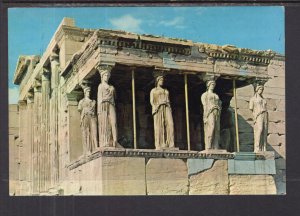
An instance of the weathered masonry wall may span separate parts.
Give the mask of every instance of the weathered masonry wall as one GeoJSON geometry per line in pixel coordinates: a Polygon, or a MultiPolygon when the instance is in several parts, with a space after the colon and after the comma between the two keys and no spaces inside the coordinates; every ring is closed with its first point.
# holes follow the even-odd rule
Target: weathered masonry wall
{"type": "Polygon", "coordinates": [[[19,173],[19,163],[18,165],[19,157],[19,116],[18,105],[14,104],[9,106],[9,181],[9,191],[10,195],[18,194],[18,187],[19,177],[18,179],[19,173]]]}
{"type": "Polygon", "coordinates": [[[275,173],[275,164],[274,159],[260,160],[237,160],[233,159],[227,160],[203,159],[195,159],[152,158],[134,157],[100,157],[71,170],[65,183],[64,195],[165,195],[223,195],[246,194],[276,194],[276,189],[274,173],[275,173]],[[243,172],[245,174],[233,174],[243,172]]]}
{"type": "MultiPolygon", "coordinates": [[[[268,75],[272,78],[266,82],[263,95],[267,99],[267,103],[269,116],[268,140],[267,151],[275,151],[276,171],[275,180],[278,194],[286,194],[286,142],[285,119],[285,62],[283,58],[272,59],[268,67],[268,75]]],[[[237,96],[239,131],[241,151],[253,151],[253,123],[252,114],[249,108],[249,103],[250,97],[252,97],[254,93],[253,86],[249,84],[249,86],[237,89],[237,96]]]]}

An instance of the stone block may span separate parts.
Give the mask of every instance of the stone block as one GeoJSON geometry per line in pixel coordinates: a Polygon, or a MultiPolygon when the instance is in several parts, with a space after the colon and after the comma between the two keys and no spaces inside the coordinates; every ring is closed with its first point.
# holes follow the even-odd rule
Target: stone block
{"type": "Polygon", "coordinates": [[[273,63],[275,64],[270,64],[268,67],[268,75],[273,76],[279,76],[284,77],[285,75],[285,69],[284,64],[279,63],[281,64],[275,63],[277,64],[273,63]]]}
{"type": "Polygon", "coordinates": [[[280,99],[280,96],[285,96],[285,88],[273,87],[265,87],[264,90],[264,96],[267,98],[272,98],[277,99],[277,97],[278,95],[280,99]],[[272,97],[268,96],[268,97],[265,95],[272,95],[272,97]]]}
{"type": "Polygon", "coordinates": [[[239,108],[237,111],[238,115],[238,118],[240,122],[241,120],[243,121],[247,120],[245,121],[253,120],[253,115],[250,109],[249,108],[243,109],[239,108]]]}
{"type": "Polygon", "coordinates": [[[267,160],[228,160],[228,173],[231,174],[244,174],[248,175],[248,174],[252,175],[267,174],[276,174],[275,164],[275,160],[269,159],[267,160]]]}
{"type": "Polygon", "coordinates": [[[286,100],[280,99],[275,100],[276,102],[276,107],[277,109],[275,110],[279,111],[283,111],[284,113],[285,109],[285,106],[286,100]]]}
{"type": "Polygon", "coordinates": [[[190,185],[189,194],[192,195],[224,195],[228,194],[228,184],[227,161],[225,160],[216,160],[211,168],[200,173],[195,175],[191,175],[189,179],[190,185]]]}
{"type": "Polygon", "coordinates": [[[147,195],[188,195],[188,172],[186,164],[182,159],[177,159],[151,158],[146,165],[146,177],[147,191],[147,195]]]}
{"type": "Polygon", "coordinates": [[[275,158],[281,158],[279,157],[286,158],[286,150],[285,145],[276,146],[276,145],[273,146],[267,145],[267,150],[270,151],[275,151],[275,158]]]}
{"type": "Polygon", "coordinates": [[[241,99],[240,98],[241,96],[244,97],[252,97],[254,94],[254,89],[252,85],[250,85],[240,88],[237,89],[237,98],[241,99]]]}
{"type": "Polygon", "coordinates": [[[145,158],[129,157],[99,157],[80,166],[70,171],[69,175],[69,179],[73,184],[72,188],[68,190],[68,193],[74,194],[93,195],[146,195],[145,174],[145,158]],[[79,182],[79,185],[76,183],[79,182]]]}
{"type": "Polygon", "coordinates": [[[285,88],[285,77],[273,77],[272,79],[268,80],[265,84],[265,86],[266,88],[270,87],[275,88],[285,88]]]}
{"type": "Polygon", "coordinates": [[[267,110],[272,111],[276,111],[277,109],[277,102],[276,104],[277,100],[272,98],[268,98],[266,99],[267,103],[267,110]]]}
{"type": "Polygon", "coordinates": [[[261,195],[276,194],[276,187],[274,177],[271,175],[229,175],[229,187],[230,195],[261,195]]]}
{"type": "Polygon", "coordinates": [[[269,144],[273,146],[278,146],[285,145],[286,141],[285,135],[273,134],[269,134],[267,138],[267,140],[268,144],[269,144]]]}
{"type": "MultiPolygon", "coordinates": [[[[250,108],[249,107],[249,100],[245,100],[243,99],[237,98],[237,108],[246,109],[250,108]]],[[[233,98],[230,102],[230,106],[231,106],[233,110],[234,108],[234,100],[233,98]]]]}
{"type": "Polygon", "coordinates": [[[214,160],[215,159],[187,159],[188,173],[188,175],[191,175],[196,174],[203,171],[211,168],[213,164],[214,160]]]}
{"type": "Polygon", "coordinates": [[[285,122],[279,122],[277,123],[273,122],[269,122],[268,129],[268,133],[274,134],[278,134],[280,135],[285,134],[285,122]]]}
{"type": "Polygon", "coordinates": [[[236,152],[235,155],[234,159],[237,160],[255,160],[256,154],[253,152],[236,152]]]}
{"type": "Polygon", "coordinates": [[[269,122],[281,122],[285,121],[285,112],[281,111],[270,111],[268,112],[269,114],[269,122]]]}

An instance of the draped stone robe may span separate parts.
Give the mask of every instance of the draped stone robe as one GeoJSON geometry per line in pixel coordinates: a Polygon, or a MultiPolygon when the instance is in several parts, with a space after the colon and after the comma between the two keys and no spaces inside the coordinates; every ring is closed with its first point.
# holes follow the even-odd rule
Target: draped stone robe
{"type": "Polygon", "coordinates": [[[96,106],[96,101],[90,99],[84,98],[79,102],[78,107],[78,109],[81,113],[81,128],[82,132],[83,146],[84,154],[89,153],[95,151],[98,145],[97,136],[97,127],[96,106]]]}
{"type": "Polygon", "coordinates": [[[268,120],[267,103],[265,99],[256,93],[250,100],[249,103],[249,109],[252,110],[253,114],[254,126],[254,150],[255,152],[260,151],[265,151],[266,149],[267,140],[268,128],[268,120]]]}
{"type": "Polygon", "coordinates": [[[201,101],[203,105],[203,111],[204,131],[205,149],[219,149],[220,129],[220,119],[221,105],[221,101],[218,96],[218,95],[212,92],[204,92],[201,97],[201,101]]]}
{"type": "Polygon", "coordinates": [[[174,148],[174,126],[171,107],[170,105],[169,94],[168,90],[161,88],[156,88],[158,87],[151,89],[150,96],[150,102],[152,106],[152,113],[154,120],[154,129],[155,145],[156,149],[167,148],[174,148]]]}
{"type": "Polygon", "coordinates": [[[117,127],[116,120],[115,99],[115,90],[113,86],[107,84],[107,85],[101,83],[98,87],[98,110],[97,108],[98,114],[99,136],[99,146],[102,147],[111,147],[115,146],[115,142],[117,141],[117,127]]]}

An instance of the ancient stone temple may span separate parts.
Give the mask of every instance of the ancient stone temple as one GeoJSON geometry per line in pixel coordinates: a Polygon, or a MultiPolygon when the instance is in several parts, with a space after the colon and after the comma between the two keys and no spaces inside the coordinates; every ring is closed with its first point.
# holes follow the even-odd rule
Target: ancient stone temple
{"type": "Polygon", "coordinates": [[[99,29],[95,30],[77,28],[73,19],[64,18],[42,56],[20,56],[15,71],[14,83],[20,86],[19,105],[10,106],[10,195],[143,195],[260,194],[285,194],[285,115],[284,56],[271,51],[257,51],[228,45],[220,46],[177,39],[137,34],[121,31],[99,29]]]}

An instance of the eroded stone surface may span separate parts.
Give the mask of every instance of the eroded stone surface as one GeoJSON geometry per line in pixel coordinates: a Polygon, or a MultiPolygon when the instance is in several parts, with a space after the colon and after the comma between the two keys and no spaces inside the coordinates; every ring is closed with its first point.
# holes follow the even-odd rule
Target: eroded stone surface
{"type": "Polygon", "coordinates": [[[183,160],[179,159],[159,159],[153,158],[148,161],[146,168],[146,177],[147,191],[147,195],[188,195],[188,173],[186,164],[183,160]]]}
{"type": "Polygon", "coordinates": [[[192,195],[211,195],[215,194],[224,195],[228,194],[228,184],[227,161],[225,160],[216,160],[212,168],[204,171],[198,174],[190,176],[189,180],[190,184],[189,194],[192,195]]]}
{"type": "Polygon", "coordinates": [[[257,194],[276,194],[276,188],[274,178],[272,175],[229,175],[229,194],[231,195],[235,195],[240,194],[238,195],[257,194]]]}
{"type": "Polygon", "coordinates": [[[143,158],[109,157],[100,157],[70,171],[69,182],[73,184],[73,186],[69,186],[67,193],[77,195],[75,194],[90,195],[145,195],[146,190],[145,179],[145,159],[143,158]]]}
{"type": "Polygon", "coordinates": [[[187,159],[188,173],[190,175],[196,174],[204,170],[209,169],[212,167],[214,160],[215,159],[187,159]]]}

